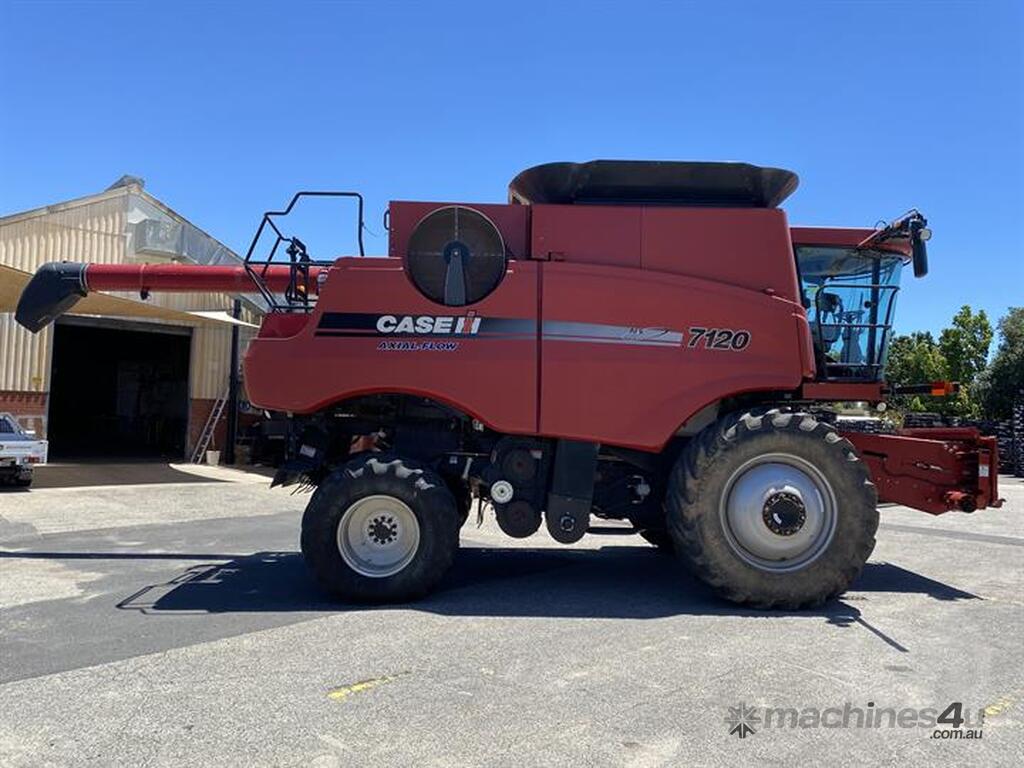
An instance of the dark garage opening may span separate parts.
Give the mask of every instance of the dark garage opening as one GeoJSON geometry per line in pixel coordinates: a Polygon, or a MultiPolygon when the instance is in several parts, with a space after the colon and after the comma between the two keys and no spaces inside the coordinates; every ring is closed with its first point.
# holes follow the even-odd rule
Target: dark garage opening
{"type": "Polygon", "coordinates": [[[55,325],[54,334],[48,428],[51,457],[59,459],[98,457],[181,459],[184,454],[188,414],[188,380],[191,336],[187,328],[170,332],[103,327],[73,322],[62,322],[55,325]]]}

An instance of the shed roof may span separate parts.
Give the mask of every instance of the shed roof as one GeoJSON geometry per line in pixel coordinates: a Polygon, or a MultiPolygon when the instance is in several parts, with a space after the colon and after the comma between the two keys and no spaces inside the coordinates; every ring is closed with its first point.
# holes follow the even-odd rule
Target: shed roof
{"type": "Polygon", "coordinates": [[[177,222],[188,225],[223,248],[228,252],[240,259],[232,250],[169,206],[145,190],[143,179],[125,174],[104,191],[86,195],[61,202],[0,216],[0,227],[11,224],[22,222],[56,213],[61,213],[97,203],[131,195],[137,195],[177,222]]]}

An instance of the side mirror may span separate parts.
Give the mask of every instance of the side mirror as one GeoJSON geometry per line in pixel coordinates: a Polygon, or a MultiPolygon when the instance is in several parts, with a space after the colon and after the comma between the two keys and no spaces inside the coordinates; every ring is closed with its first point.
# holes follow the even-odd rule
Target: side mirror
{"type": "Polygon", "coordinates": [[[910,221],[910,229],[914,275],[919,278],[925,276],[928,271],[928,261],[926,241],[930,239],[931,231],[925,226],[925,222],[919,219],[915,219],[910,221]]]}

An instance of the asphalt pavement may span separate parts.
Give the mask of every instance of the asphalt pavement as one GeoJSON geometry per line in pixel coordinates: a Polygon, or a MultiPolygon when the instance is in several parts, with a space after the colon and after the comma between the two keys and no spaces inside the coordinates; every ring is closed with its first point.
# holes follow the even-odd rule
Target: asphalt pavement
{"type": "Polygon", "coordinates": [[[381,608],[338,605],[317,591],[297,552],[298,522],[308,496],[267,488],[267,478],[221,469],[176,467],[162,473],[152,468],[111,484],[69,484],[68,472],[29,491],[0,494],[0,766],[179,766],[661,766],[833,763],[843,765],[1024,765],[1024,481],[1003,477],[1003,509],[935,517],[897,507],[883,508],[878,547],[859,580],[842,599],[819,610],[797,613],[748,611],[717,600],[673,561],[636,537],[600,535],[566,548],[541,534],[521,542],[502,537],[492,520],[467,522],[457,563],[437,592],[419,603],[381,608]],[[969,720],[954,729],[949,722],[959,711],[969,720]],[[945,712],[947,723],[921,726],[945,712]]]}

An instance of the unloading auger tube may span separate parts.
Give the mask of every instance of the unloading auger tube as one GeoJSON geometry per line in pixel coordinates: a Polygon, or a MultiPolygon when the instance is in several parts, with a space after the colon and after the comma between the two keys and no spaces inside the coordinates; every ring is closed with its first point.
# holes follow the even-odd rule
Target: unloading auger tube
{"type": "MultiPolygon", "coordinates": [[[[16,310],[16,321],[32,332],[37,332],[68,311],[91,291],[100,290],[138,291],[145,298],[150,291],[231,293],[252,292],[256,290],[255,275],[243,266],[216,266],[169,264],[116,265],[56,262],[43,265],[24,289],[16,310]]],[[[287,290],[293,278],[292,267],[272,265],[255,271],[269,292],[281,292],[287,290]]],[[[310,294],[317,294],[319,286],[318,274],[327,267],[310,267],[307,283],[310,294]]]]}

